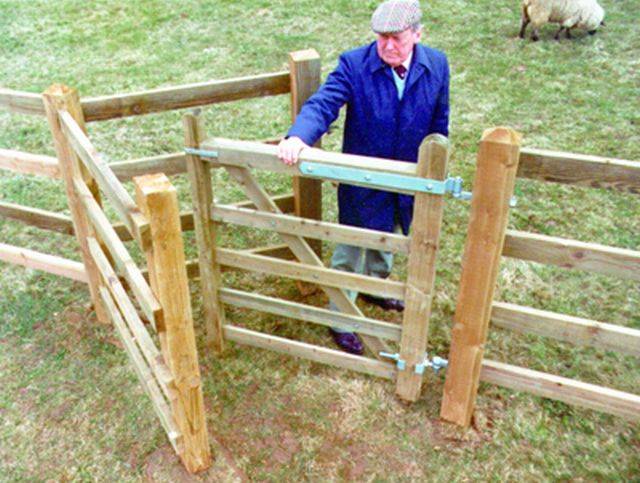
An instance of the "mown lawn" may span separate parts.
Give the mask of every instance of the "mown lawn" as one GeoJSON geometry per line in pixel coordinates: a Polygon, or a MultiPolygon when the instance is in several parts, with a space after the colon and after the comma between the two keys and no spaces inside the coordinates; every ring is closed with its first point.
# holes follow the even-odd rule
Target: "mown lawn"
{"type": "MultiPolygon", "coordinates": [[[[267,352],[232,346],[221,360],[200,350],[209,428],[218,459],[202,480],[456,480],[640,480],[640,426],[611,416],[486,385],[481,387],[474,428],[462,431],[438,421],[443,376],[429,376],[422,399],[408,408],[396,401],[391,383],[267,352]]],[[[283,70],[290,51],[314,47],[322,57],[323,76],[333,68],[340,52],[373,39],[367,24],[377,1],[201,1],[0,0],[0,86],[39,93],[55,82],[65,83],[90,96],[283,70]]],[[[0,264],[0,481],[82,480],[135,481],[147,478],[159,481],[187,480],[111,328],[97,325],[88,308],[88,291],[82,285],[31,270],[0,264]]],[[[594,37],[580,34],[572,41],[553,42],[554,26],[545,27],[540,43],[518,40],[519,0],[426,1],[425,42],[447,52],[452,67],[451,172],[472,182],[477,143],[484,128],[503,124],[521,131],[526,146],[640,160],[640,3],[635,0],[603,1],[608,26],[594,37]]],[[[629,194],[519,181],[516,190],[520,202],[509,219],[511,228],[640,250],[640,199],[629,194]]],[[[639,283],[504,259],[497,299],[640,329],[639,283]]],[[[640,365],[638,358],[492,329],[487,348],[487,357],[640,394],[640,365]]],[[[89,136],[111,162],[182,149],[181,112],[90,124],[89,136]]],[[[452,200],[447,203],[430,340],[431,352],[447,354],[469,204],[452,200]]],[[[219,105],[204,109],[209,135],[259,140],[286,132],[289,116],[287,96],[219,105]]],[[[0,200],[68,213],[59,183],[1,171],[0,200]]],[[[0,113],[0,148],[54,154],[45,119],[0,113]]],[[[228,316],[234,323],[284,336],[331,346],[324,328],[231,308],[228,316]]],[[[0,219],[0,241],[78,259],[74,240],[0,219]]],[[[236,273],[225,275],[225,284],[302,301],[291,281],[236,273]]],[[[268,234],[228,229],[220,238],[226,246],[243,247],[276,240],[268,234]]],[[[222,201],[240,200],[240,190],[221,173],[214,174],[217,198],[222,201]]],[[[289,181],[277,176],[261,176],[273,194],[289,191],[289,181]]],[[[335,191],[327,185],[324,200],[326,219],[336,219],[335,191]]],[[[342,117],[324,143],[325,149],[340,149],[342,117]]],[[[185,209],[189,204],[185,178],[175,177],[185,209]]],[[[366,314],[401,321],[363,305],[366,314]]],[[[404,260],[398,259],[395,277],[404,276],[404,260]]],[[[303,301],[322,306],[326,300],[318,296],[303,301]]],[[[199,316],[198,287],[194,284],[194,306],[199,316]]],[[[188,235],[189,255],[194,256],[193,236],[188,235]]]]}

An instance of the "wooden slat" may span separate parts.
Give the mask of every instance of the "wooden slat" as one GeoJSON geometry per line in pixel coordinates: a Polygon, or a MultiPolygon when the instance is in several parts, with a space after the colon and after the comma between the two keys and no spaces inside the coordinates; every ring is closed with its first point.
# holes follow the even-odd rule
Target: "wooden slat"
{"type": "MultiPolygon", "coordinates": [[[[249,141],[240,141],[221,138],[214,138],[202,143],[201,149],[216,151],[218,154],[217,158],[211,160],[212,164],[219,163],[224,165],[251,168],[300,176],[299,163],[290,167],[277,158],[277,146],[270,145],[249,141]]],[[[299,158],[300,162],[306,161],[317,162],[346,167],[363,169],[393,174],[398,174],[410,176],[416,176],[416,164],[414,163],[324,151],[316,148],[309,148],[302,151],[299,158]]]]}
{"type": "Polygon", "coordinates": [[[286,260],[296,260],[295,256],[287,244],[278,244],[272,245],[259,247],[243,250],[244,252],[252,254],[265,256],[275,258],[280,258],[286,260]]]}
{"type": "Polygon", "coordinates": [[[160,338],[165,359],[175,377],[177,398],[171,401],[172,413],[183,436],[185,451],[181,458],[188,471],[193,473],[207,469],[211,464],[211,449],[209,444],[199,364],[185,261],[184,246],[180,226],[177,190],[163,173],[134,178],[137,200],[145,216],[149,219],[152,244],[146,251],[152,287],[164,310],[164,331],[160,338]]]}
{"type": "Polygon", "coordinates": [[[73,223],[71,217],[44,210],[33,208],[11,203],[0,201],[0,216],[24,223],[31,226],[68,235],[74,235],[73,223]]]}
{"type": "Polygon", "coordinates": [[[143,248],[149,245],[149,230],[148,221],[141,214],[137,206],[129,194],[108,165],[97,152],[86,135],[68,112],[61,111],[59,115],[61,124],[69,142],[88,170],[95,178],[99,185],[113,205],[120,218],[143,248]]]}
{"type": "Polygon", "coordinates": [[[640,421],[640,396],[537,371],[484,359],[480,376],[482,381],[556,400],[570,404],[588,408],[622,417],[634,421],[640,421]]]}
{"type": "Polygon", "coordinates": [[[529,333],[549,337],[577,345],[588,346],[615,351],[640,357],[640,330],[595,321],[521,306],[502,302],[494,302],[492,308],[491,323],[496,326],[524,333],[529,333]]]}
{"type": "Polygon", "coordinates": [[[469,426],[474,411],[484,350],[488,332],[492,302],[498,275],[509,211],[509,202],[512,196],[516,177],[521,139],[519,134],[508,128],[492,128],[483,133],[477,157],[477,168],[473,186],[470,217],[463,259],[463,265],[454,320],[448,366],[441,408],[441,418],[463,426],[469,426]]]}
{"type": "MultiPolygon", "coordinates": [[[[396,395],[404,401],[415,402],[419,398],[424,376],[415,372],[416,364],[423,362],[427,347],[429,325],[436,274],[436,263],[445,201],[443,196],[425,193],[416,193],[415,199],[411,232],[411,244],[408,262],[405,296],[406,306],[403,314],[402,335],[400,346],[400,357],[405,363],[407,369],[399,372],[396,387],[396,395]]],[[[433,134],[424,139],[420,146],[416,173],[426,178],[438,180],[445,180],[449,153],[449,143],[446,137],[438,134],[433,134]]]]}
{"type": "MultiPolygon", "coordinates": [[[[224,343],[222,327],[225,323],[225,315],[224,308],[219,299],[218,292],[221,285],[219,265],[216,260],[216,226],[211,217],[212,212],[213,198],[211,175],[211,166],[198,156],[187,155],[187,164],[193,208],[193,215],[200,266],[201,296],[204,314],[204,325],[206,329],[206,341],[208,348],[219,354],[224,351],[224,343]]],[[[199,114],[186,114],[183,119],[185,146],[192,148],[198,148],[201,141],[204,137],[204,127],[202,119],[199,114]]]]}
{"type": "MultiPolygon", "coordinates": [[[[276,195],[270,197],[272,202],[276,205],[279,210],[284,213],[294,213],[294,197],[293,193],[286,193],[288,194],[276,195]]],[[[242,202],[231,203],[226,206],[231,206],[237,208],[252,209],[256,209],[256,206],[254,202],[250,200],[240,201],[242,202]]]]}
{"type": "Polygon", "coordinates": [[[263,256],[249,254],[241,251],[220,248],[217,252],[217,261],[222,265],[244,270],[249,270],[279,276],[283,276],[299,280],[376,295],[403,299],[405,284],[399,282],[351,273],[317,266],[281,260],[263,256]]]}
{"type": "Polygon", "coordinates": [[[401,326],[364,317],[355,316],[312,306],[266,296],[258,294],[223,288],[220,292],[220,297],[223,302],[237,307],[255,310],[294,319],[301,320],[331,327],[337,327],[348,331],[362,333],[394,341],[400,341],[401,326]]]}
{"type": "Polygon", "coordinates": [[[39,175],[60,180],[61,175],[58,163],[56,158],[47,155],[35,154],[12,150],[4,149],[0,149],[0,169],[4,169],[23,174],[39,175]]]}
{"type": "Polygon", "coordinates": [[[100,287],[100,294],[107,310],[116,329],[116,333],[122,343],[141,384],[151,401],[154,409],[176,453],[182,453],[182,437],[175,423],[171,414],[170,409],[149,367],[145,361],[130,332],[121,316],[111,295],[105,287],[100,287]]]}
{"type": "Polygon", "coordinates": [[[165,363],[161,354],[154,343],[127,294],[97,241],[94,237],[87,240],[91,254],[99,269],[105,285],[108,288],[130,330],[165,396],[168,400],[172,399],[172,390],[175,385],[175,380],[165,363]]]}
{"type": "Polygon", "coordinates": [[[126,181],[136,176],[157,173],[163,173],[168,176],[172,175],[181,174],[186,172],[185,155],[182,151],[174,153],[166,154],[161,155],[111,163],[110,167],[119,180],[126,181]]]}
{"type": "MultiPolygon", "coordinates": [[[[289,53],[289,64],[291,84],[291,120],[293,124],[296,118],[305,102],[317,91],[321,83],[321,63],[319,54],[313,48],[289,53]]],[[[295,200],[295,214],[300,217],[317,220],[322,220],[322,184],[321,180],[295,176],[293,180],[293,188],[295,200]]],[[[306,240],[318,256],[322,259],[322,244],[316,240],[306,240]]],[[[313,146],[317,148],[322,147],[319,139],[313,146]]],[[[303,293],[308,292],[308,288],[303,287],[303,293]]]]}
{"type": "Polygon", "coordinates": [[[82,263],[43,253],[2,243],[0,243],[0,260],[12,264],[20,265],[31,269],[35,269],[81,282],[88,283],[87,275],[83,264],[82,263]]]}
{"type": "Polygon", "coordinates": [[[152,322],[154,329],[163,325],[163,313],[162,308],[152,291],[142,273],[133,260],[104,213],[91,194],[83,180],[75,179],[75,186],[86,213],[93,226],[112,257],[114,264],[126,280],[147,319],[152,322]]]}
{"type": "Polygon", "coordinates": [[[267,213],[254,210],[238,208],[232,206],[216,204],[212,211],[214,221],[238,224],[249,227],[274,231],[311,238],[353,245],[398,253],[409,253],[409,238],[401,235],[347,226],[302,218],[295,216],[267,213]]]}
{"type": "Polygon", "coordinates": [[[250,98],[270,96],[287,93],[290,89],[288,72],[279,72],[266,74],[169,87],[125,94],[106,96],[84,99],[82,104],[87,122],[97,121],[159,112],[250,98]]]}
{"type": "Polygon", "coordinates": [[[584,242],[531,233],[509,230],[506,235],[503,251],[504,256],[541,263],[555,265],[565,268],[583,270],[633,280],[640,281],[640,251],[631,250],[584,242]]]}
{"type": "Polygon", "coordinates": [[[518,177],[552,182],[599,188],[608,188],[631,193],[640,194],[640,162],[588,155],[528,148],[523,148],[521,152],[520,165],[518,172],[518,177]]]}
{"type": "Polygon", "coordinates": [[[394,379],[396,370],[392,364],[322,347],[265,334],[230,325],[225,325],[224,330],[226,339],[239,343],[273,351],[313,361],[388,379],[394,379]]]}
{"type": "Polygon", "coordinates": [[[13,90],[4,88],[0,88],[0,110],[8,110],[6,111],[22,114],[46,116],[42,96],[39,94],[13,90]]]}

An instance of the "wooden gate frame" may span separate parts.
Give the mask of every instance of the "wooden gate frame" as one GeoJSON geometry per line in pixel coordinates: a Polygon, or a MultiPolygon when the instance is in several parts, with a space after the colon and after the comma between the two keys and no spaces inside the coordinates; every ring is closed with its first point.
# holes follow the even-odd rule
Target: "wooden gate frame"
{"type": "MultiPolygon", "coordinates": [[[[259,184],[248,168],[254,168],[296,176],[301,176],[299,165],[287,166],[278,159],[276,146],[223,139],[206,140],[202,120],[197,113],[184,117],[186,147],[210,153],[206,158],[194,153],[188,156],[195,226],[199,251],[199,270],[208,325],[217,338],[215,345],[221,352],[225,339],[289,354],[390,379],[397,378],[396,393],[405,401],[415,401],[419,395],[424,375],[416,373],[416,366],[424,362],[435,274],[435,262],[438,248],[444,202],[443,196],[418,191],[415,196],[414,219],[411,237],[284,215],[259,184]],[[399,359],[405,363],[402,371],[386,361],[351,355],[344,352],[285,339],[233,326],[225,321],[224,304],[265,311],[293,318],[359,332],[375,356],[389,349],[383,339],[400,342],[399,359]],[[326,268],[305,238],[331,241],[395,252],[409,253],[409,268],[407,282],[403,283],[326,268]],[[248,270],[280,275],[319,285],[341,312],[338,312],[221,287],[220,267],[248,270]],[[216,247],[216,222],[233,223],[277,232],[300,263],[291,262],[244,251],[216,247]],[[406,300],[402,327],[382,321],[365,318],[343,289],[406,300]],[[241,185],[257,210],[215,204],[210,173],[211,168],[223,168],[241,185]]],[[[448,140],[441,135],[431,135],[421,144],[418,164],[326,152],[310,148],[302,152],[301,161],[321,162],[344,167],[441,180],[445,179],[449,147],[448,140]]]]}
{"type": "Polygon", "coordinates": [[[516,176],[541,180],[596,187],[608,187],[631,193],[640,193],[640,163],[566,153],[528,150],[520,157],[520,136],[510,129],[486,131],[479,150],[470,217],[450,351],[449,362],[441,409],[441,418],[463,426],[469,426],[473,415],[480,380],[620,416],[632,420],[640,420],[640,396],[516,366],[483,359],[490,321],[501,327],[542,335],[577,344],[594,346],[640,356],[640,330],[624,327],[493,301],[501,255],[573,269],[581,269],[640,281],[640,252],[520,232],[506,230],[509,202],[513,192],[516,176]]]}

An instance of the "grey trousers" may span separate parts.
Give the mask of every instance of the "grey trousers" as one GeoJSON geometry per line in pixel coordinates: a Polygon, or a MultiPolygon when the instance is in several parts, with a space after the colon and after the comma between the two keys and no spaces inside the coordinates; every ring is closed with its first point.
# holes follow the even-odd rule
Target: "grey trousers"
{"type": "MultiPolygon", "coordinates": [[[[335,249],[331,261],[331,268],[344,271],[373,276],[381,278],[387,278],[391,272],[393,261],[393,253],[364,248],[343,244],[338,244],[335,249]]],[[[345,290],[352,301],[355,301],[358,294],[355,290],[345,290]]],[[[329,308],[337,312],[337,307],[331,302],[329,308]]],[[[347,332],[334,326],[333,330],[337,332],[347,332]]]]}

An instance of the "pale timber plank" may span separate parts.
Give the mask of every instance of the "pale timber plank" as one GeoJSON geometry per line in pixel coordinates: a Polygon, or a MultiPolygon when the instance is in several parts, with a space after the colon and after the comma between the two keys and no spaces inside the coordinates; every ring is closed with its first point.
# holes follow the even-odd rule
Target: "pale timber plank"
{"type": "Polygon", "coordinates": [[[494,302],[492,308],[491,323],[496,326],[524,333],[529,333],[549,337],[577,345],[588,346],[615,351],[635,356],[640,358],[640,330],[595,321],[587,319],[540,310],[502,302],[494,302]]]}
{"type": "Polygon", "coordinates": [[[584,242],[519,231],[508,230],[506,234],[503,255],[509,257],[546,264],[556,265],[565,268],[583,270],[633,280],[640,281],[640,251],[631,250],[584,242]]]}
{"type": "Polygon", "coordinates": [[[87,242],[92,256],[99,269],[105,285],[108,289],[116,303],[148,364],[165,396],[168,400],[172,399],[170,388],[175,387],[175,380],[148,332],[138,314],[134,306],[106,257],[99,244],[95,238],[88,238],[87,242]]]}
{"type": "MultiPolygon", "coordinates": [[[[227,170],[243,188],[248,197],[254,202],[259,210],[282,214],[279,209],[262,188],[248,169],[228,166],[227,170]]],[[[313,265],[324,268],[322,261],[303,238],[294,235],[280,234],[281,237],[298,259],[307,266],[313,265]]],[[[330,286],[320,287],[335,305],[339,311],[353,315],[362,316],[361,311],[343,290],[330,286]]],[[[390,347],[383,340],[363,334],[363,340],[366,346],[378,357],[381,351],[390,352],[390,347]]]]}
{"type": "Polygon", "coordinates": [[[522,148],[521,153],[520,165],[517,177],[596,188],[608,188],[631,193],[640,194],[640,162],[588,155],[529,148],[522,148]]]}
{"type": "Polygon", "coordinates": [[[495,128],[484,131],[477,156],[477,169],[473,187],[470,217],[463,259],[463,265],[455,315],[449,359],[441,409],[441,418],[465,427],[469,425],[474,411],[484,350],[488,331],[492,302],[498,275],[508,218],[509,204],[514,189],[521,139],[519,134],[509,128],[495,128]]]}
{"type": "Polygon", "coordinates": [[[242,251],[226,249],[217,249],[217,261],[222,265],[238,269],[255,271],[275,275],[284,276],[295,279],[332,287],[338,287],[379,296],[391,297],[400,299],[404,298],[405,284],[398,282],[326,268],[314,265],[293,262],[252,254],[242,251]]]}
{"type": "Polygon", "coordinates": [[[388,379],[394,379],[396,371],[395,367],[391,364],[373,359],[358,356],[335,350],[265,334],[230,325],[225,325],[224,330],[226,339],[239,343],[273,351],[313,361],[388,379]]]}
{"type": "Polygon", "coordinates": [[[212,210],[212,216],[215,221],[238,224],[249,227],[267,230],[272,230],[283,233],[328,241],[353,245],[398,253],[409,253],[409,238],[405,236],[325,222],[294,216],[268,213],[225,205],[216,204],[212,210]]]}
{"type": "Polygon", "coordinates": [[[43,253],[2,243],[0,243],[0,260],[12,264],[23,266],[27,268],[39,270],[59,276],[65,277],[79,282],[88,283],[88,278],[83,264],[82,263],[43,253]]]}
{"type": "Polygon", "coordinates": [[[100,287],[100,294],[107,310],[116,329],[116,333],[121,341],[143,388],[152,402],[152,406],[176,453],[182,453],[182,437],[175,423],[171,414],[170,409],[149,367],[138,349],[130,332],[121,316],[111,295],[105,287],[100,287]]]}
{"type": "Polygon", "coordinates": [[[52,231],[68,235],[74,235],[73,224],[71,217],[53,212],[6,202],[0,201],[0,216],[15,220],[41,229],[52,231]]]}
{"type": "Polygon", "coordinates": [[[634,421],[640,420],[640,396],[537,371],[488,360],[483,360],[480,377],[482,381],[548,398],[583,407],[615,415],[634,421]]]}
{"type": "Polygon", "coordinates": [[[148,174],[159,173],[163,173],[167,176],[181,174],[186,172],[186,155],[182,152],[172,153],[112,163],[109,166],[120,181],[127,181],[134,177],[148,174]]]}
{"type": "Polygon", "coordinates": [[[224,288],[219,291],[222,302],[234,306],[268,313],[294,319],[301,320],[331,327],[337,327],[342,329],[366,334],[394,341],[400,341],[401,326],[373,319],[344,314],[326,309],[252,293],[231,289],[224,288]]]}
{"type": "Polygon", "coordinates": [[[86,213],[93,226],[112,257],[116,267],[123,275],[140,305],[142,311],[148,320],[152,322],[154,329],[163,326],[163,313],[161,305],[153,293],[142,273],[133,260],[102,210],[93,197],[83,180],[75,179],[75,186],[86,213]]]}
{"type": "Polygon", "coordinates": [[[45,116],[45,110],[43,102],[42,95],[33,93],[8,89],[4,88],[0,88],[0,110],[7,110],[7,111],[21,114],[45,116]]]}
{"type": "Polygon", "coordinates": [[[64,183],[67,200],[74,226],[74,233],[79,244],[83,262],[88,278],[89,289],[98,321],[104,324],[109,324],[109,319],[98,291],[100,283],[100,275],[87,246],[87,238],[95,235],[84,213],[73,184],[74,178],[81,178],[86,182],[95,198],[100,204],[100,194],[95,181],[79,159],[72,147],[66,138],[60,121],[59,112],[63,110],[70,113],[82,130],[84,126],[84,118],[77,91],[63,85],[52,85],[42,94],[47,119],[52,135],[57,158],[64,183]]]}
{"type": "Polygon", "coordinates": [[[154,89],[145,91],[83,99],[82,104],[87,122],[97,121],[139,115],[244,99],[277,95],[286,93],[290,91],[289,72],[278,72],[266,74],[220,80],[154,89]]]}
{"type": "Polygon", "coordinates": [[[63,131],[67,137],[67,139],[88,170],[94,177],[113,205],[114,209],[141,246],[146,247],[149,242],[149,229],[148,222],[140,212],[132,198],[117,178],[109,166],[98,153],[86,135],[68,112],[62,110],[59,115],[63,131]]]}
{"type": "MultiPolygon", "coordinates": [[[[241,141],[222,138],[213,138],[202,143],[201,148],[205,150],[212,150],[218,153],[218,157],[210,160],[213,164],[217,163],[227,166],[233,166],[272,171],[292,175],[301,175],[299,168],[299,163],[293,166],[286,165],[277,158],[277,146],[250,141],[241,141]]],[[[414,163],[340,153],[335,153],[313,148],[303,149],[300,155],[300,162],[307,161],[324,163],[339,166],[411,176],[416,176],[416,164],[414,163]]]]}
{"type": "MultiPolygon", "coordinates": [[[[405,293],[406,307],[403,314],[402,333],[399,353],[407,368],[398,373],[396,393],[403,401],[414,402],[419,398],[423,379],[423,375],[415,373],[416,364],[423,362],[427,347],[428,334],[436,272],[436,261],[439,245],[444,206],[444,196],[425,193],[416,193],[414,204],[410,252],[408,262],[408,270],[405,293]]],[[[445,180],[449,153],[449,142],[445,136],[434,134],[424,139],[420,146],[417,167],[417,174],[423,177],[438,180],[445,180]]]]}
{"type": "MultiPolygon", "coordinates": [[[[218,292],[221,285],[219,265],[216,260],[216,226],[211,217],[212,212],[213,198],[211,175],[211,165],[205,162],[198,156],[188,155],[186,159],[193,209],[193,216],[196,234],[200,268],[201,296],[204,312],[204,325],[206,329],[206,343],[210,349],[219,354],[224,351],[224,341],[222,327],[225,323],[225,315],[224,308],[219,299],[218,292]]],[[[204,138],[204,127],[202,119],[199,114],[188,114],[183,117],[183,125],[185,146],[192,148],[198,148],[200,143],[204,138]]]]}
{"type": "Polygon", "coordinates": [[[61,179],[61,175],[58,162],[56,158],[50,156],[5,149],[0,149],[0,169],[4,169],[23,174],[39,175],[55,179],[61,179]]]}
{"type": "Polygon", "coordinates": [[[137,200],[145,216],[149,220],[152,244],[146,252],[152,287],[164,310],[164,337],[161,342],[165,359],[175,378],[175,388],[177,396],[171,403],[172,411],[177,425],[182,433],[185,449],[181,459],[188,471],[193,473],[210,468],[212,457],[208,437],[201,380],[191,306],[191,301],[185,264],[184,245],[180,228],[179,208],[176,189],[164,174],[157,174],[134,178],[137,200]]]}

